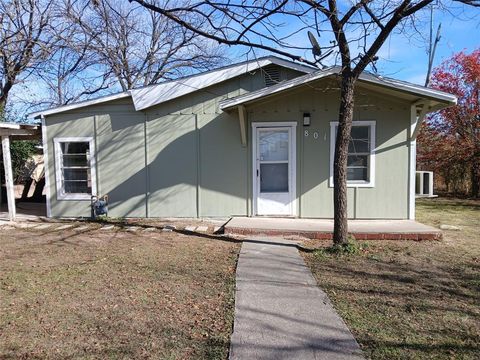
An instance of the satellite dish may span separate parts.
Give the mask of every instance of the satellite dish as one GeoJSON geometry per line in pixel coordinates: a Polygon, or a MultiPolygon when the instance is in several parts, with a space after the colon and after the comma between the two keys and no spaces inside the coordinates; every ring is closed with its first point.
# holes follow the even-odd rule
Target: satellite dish
{"type": "Polygon", "coordinates": [[[312,32],[308,31],[308,35],[310,42],[312,46],[312,52],[315,57],[317,56],[321,56],[321,49],[319,44],[312,32]]]}

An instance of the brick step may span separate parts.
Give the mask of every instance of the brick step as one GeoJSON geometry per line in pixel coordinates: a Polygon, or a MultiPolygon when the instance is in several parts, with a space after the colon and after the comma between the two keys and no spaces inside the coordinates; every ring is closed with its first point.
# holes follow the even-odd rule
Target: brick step
{"type": "MultiPolygon", "coordinates": [[[[280,230],[252,228],[241,228],[229,226],[225,226],[225,234],[232,235],[254,236],[258,235],[271,236],[298,236],[310,239],[327,240],[331,240],[333,237],[333,233],[328,231],[301,231],[284,229],[280,230]]],[[[432,240],[442,240],[442,231],[431,231],[429,232],[378,232],[350,232],[357,240],[413,240],[417,241],[432,240]]]]}

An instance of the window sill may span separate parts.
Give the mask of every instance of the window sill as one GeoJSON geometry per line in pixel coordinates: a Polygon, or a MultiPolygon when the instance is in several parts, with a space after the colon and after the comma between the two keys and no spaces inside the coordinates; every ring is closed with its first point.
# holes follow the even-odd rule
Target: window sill
{"type": "Polygon", "coordinates": [[[365,183],[353,184],[355,183],[348,184],[347,182],[347,187],[354,188],[373,188],[375,187],[374,184],[369,183],[365,183]]]}
{"type": "MultiPolygon", "coordinates": [[[[375,184],[373,183],[347,183],[347,188],[374,188],[375,186],[375,184]]],[[[334,184],[333,183],[329,183],[329,188],[334,188],[334,184]]]]}
{"type": "Polygon", "coordinates": [[[61,194],[57,195],[57,200],[77,200],[90,201],[91,199],[91,195],[89,194],[64,194],[60,195],[61,194]]]}

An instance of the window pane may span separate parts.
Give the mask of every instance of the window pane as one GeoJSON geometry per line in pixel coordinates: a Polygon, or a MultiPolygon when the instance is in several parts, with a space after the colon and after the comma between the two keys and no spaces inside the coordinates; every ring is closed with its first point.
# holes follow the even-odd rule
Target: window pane
{"type": "Polygon", "coordinates": [[[369,139],[369,126],[352,126],[351,135],[352,139],[369,139]]]}
{"type": "Polygon", "coordinates": [[[369,153],[370,151],[370,145],[368,140],[351,140],[349,143],[348,153],[369,153]]]}
{"type": "Polygon", "coordinates": [[[282,163],[280,164],[260,164],[260,192],[266,193],[277,192],[289,192],[288,181],[288,163],[282,163]]]}
{"type": "Polygon", "coordinates": [[[288,161],[288,140],[288,130],[273,130],[265,131],[261,130],[259,133],[259,143],[260,161],[288,161]]]}
{"type": "Polygon", "coordinates": [[[62,143],[61,144],[61,149],[63,154],[85,154],[89,152],[89,142],[64,142],[62,143]]]}
{"type": "Polygon", "coordinates": [[[62,191],[66,194],[91,193],[90,154],[90,146],[89,142],[64,142],[60,143],[61,156],[62,186],[62,191]]]}
{"type": "Polygon", "coordinates": [[[89,165],[88,159],[86,154],[78,155],[77,155],[68,154],[63,156],[63,166],[66,167],[77,167],[79,166],[84,167],[88,167],[89,165]]]}
{"type": "Polygon", "coordinates": [[[67,193],[85,193],[90,194],[91,192],[91,187],[89,186],[89,182],[85,181],[70,181],[66,180],[65,182],[64,180],[64,192],[67,193]]]}
{"type": "Polygon", "coordinates": [[[81,180],[85,181],[89,180],[89,170],[87,169],[63,169],[64,180],[81,180]]]}
{"type": "MultiPolygon", "coordinates": [[[[369,173],[371,146],[370,136],[371,136],[371,125],[352,125],[351,138],[349,142],[347,164],[347,181],[361,181],[370,182],[369,173]]],[[[334,130],[338,131],[338,125],[334,130]]]]}
{"type": "Polygon", "coordinates": [[[368,155],[348,155],[347,164],[347,166],[351,166],[358,167],[358,166],[363,167],[367,167],[368,165],[368,155]]]}
{"type": "Polygon", "coordinates": [[[349,153],[366,153],[370,152],[370,135],[369,126],[353,126],[351,132],[351,139],[349,143],[349,153]]]}
{"type": "Polygon", "coordinates": [[[368,181],[367,171],[367,167],[361,168],[356,168],[358,167],[354,168],[347,168],[347,180],[358,181],[368,181]]]}

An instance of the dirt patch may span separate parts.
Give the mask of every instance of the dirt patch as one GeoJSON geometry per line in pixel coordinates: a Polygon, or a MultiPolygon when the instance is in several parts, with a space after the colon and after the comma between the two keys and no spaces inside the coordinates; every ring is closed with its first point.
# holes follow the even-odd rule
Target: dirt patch
{"type": "Polygon", "coordinates": [[[180,234],[173,232],[151,232],[105,231],[94,226],[80,231],[69,229],[63,231],[24,229],[7,230],[0,233],[0,358],[100,358],[225,359],[228,353],[229,339],[233,323],[235,270],[239,247],[238,243],[207,237],[180,234]]]}
{"type": "MultiPolygon", "coordinates": [[[[358,254],[346,256],[330,255],[324,251],[303,254],[321,288],[327,292],[334,305],[345,320],[369,358],[378,359],[477,359],[480,352],[480,201],[446,200],[420,200],[417,207],[417,220],[437,227],[441,224],[448,224],[460,227],[459,231],[444,231],[444,241],[421,242],[403,241],[360,242],[361,246],[358,254]]],[[[327,246],[330,242],[315,244],[327,246]]]]}

